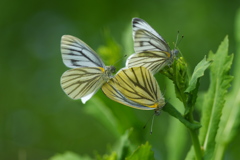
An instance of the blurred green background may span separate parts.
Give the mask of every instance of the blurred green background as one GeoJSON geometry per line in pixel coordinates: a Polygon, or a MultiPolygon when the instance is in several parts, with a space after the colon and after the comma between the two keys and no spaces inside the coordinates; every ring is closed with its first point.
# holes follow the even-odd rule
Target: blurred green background
{"type": "MultiPolygon", "coordinates": [[[[236,12],[240,5],[240,0],[227,1],[205,0],[201,1],[181,0],[168,1],[152,0],[147,1],[139,0],[128,0],[114,1],[110,0],[94,1],[73,0],[67,1],[43,1],[37,0],[33,1],[27,0],[12,1],[2,0],[0,4],[0,26],[1,32],[0,45],[1,51],[0,56],[0,72],[1,88],[0,111],[0,159],[13,160],[38,160],[47,159],[55,154],[71,151],[81,155],[93,156],[97,153],[103,155],[109,151],[127,129],[133,128],[133,132],[130,137],[132,143],[138,145],[149,141],[153,148],[156,159],[166,159],[171,152],[170,143],[174,144],[177,137],[171,137],[174,126],[169,124],[176,123],[182,128],[182,132],[186,132],[184,137],[179,137],[183,142],[176,145],[182,148],[182,157],[186,156],[191,143],[187,130],[177,121],[164,112],[156,118],[153,127],[153,135],[149,134],[150,123],[145,130],[141,129],[154,112],[137,110],[116,103],[110,100],[100,91],[84,106],[79,99],[75,101],[67,97],[60,87],[60,78],[63,72],[67,70],[62,61],[60,50],[60,40],[62,35],[69,34],[80,38],[95,50],[101,53],[102,58],[106,65],[111,65],[119,60],[125,54],[129,55],[133,52],[131,34],[131,21],[133,17],[139,17],[146,21],[167,40],[172,48],[178,31],[185,37],[178,46],[189,65],[191,71],[198,62],[211,50],[215,52],[218,46],[225,36],[229,34],[230,44],[229,53],[236,53],[235,49],[237,44],[235,42],[234,24],[236,12]]],[[[181,105],[176,100],[172,84],[159,74],[158,78],[160,87],[164,90],[166,99],[177,105],[181,111],[181,105]]],[[[240,157],[239,149],[240,133],[230,145],[226,153],[225,159],[240,157]]],[[[210,79],[204,78],[201,82],[201,91],[206,91],[210,79]]],[[[124,66],[125,58],[116,64],[118,70],[124,66]]],[[[196,119],[199,119],[199,114],[196,114],[196,119]]]]}

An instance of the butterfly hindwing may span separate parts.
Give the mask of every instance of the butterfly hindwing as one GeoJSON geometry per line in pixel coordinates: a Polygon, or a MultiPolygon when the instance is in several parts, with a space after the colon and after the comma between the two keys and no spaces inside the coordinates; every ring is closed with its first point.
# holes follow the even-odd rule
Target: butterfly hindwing
{"type": "Polygon", "coordinates": [[[87,68],[77,68],[71,69],[63,73],[62,77],[61,78],[61,85],[63,89],[68,96],[73,99],[79,99],[91,93],[95,93],[102,85],[105,81],[104,79],[102,70],[100,68],[94,67],[89,68],[85,67],[87,68]]]}
{"type": "Polygon", "coordinates": [[[124,95],[117,89],[116,88],[115,89],[116,85],[112,78],[111,80],[110,80],[102,86],[102,90],[106,96],[115,101],[124,105],[134,108],[144,110],[151,110],[154,108],[150,108],[137,103],[131,100],[124,95]]]}
{"type": "Polygon", "coordinates": [[[155,51],[149,52],[145,51],[147,52],[135,53],[133,54],[128,58],[126,63],[128,68],[133,67],[140,67],[140,66],[144,67],[148,69],[154,74],[158,72],[160,70],[165,67],[165,63],[166,64],[168,60],[166,56],[167,55],[169,55],[162,52],[155,51]]]}
{"type": "Polygon", "coordinates": [[[117,88],[118,90],[124,94],[128,98],[140,104],[144,104],[146,106],[152,106],[159,99],[156,97],[160,97],[160,90],[158,85],[155,79],[151,73],[144,67],[132,67],[134,68],[125,69],[118,73],[114,78],[115,82],[119,84],[117,88]]]}
{"type": "Polygon", "coordinates": [[[160,105],[161,107],[165,104],[164,99],[160,91],[160,89],[155,78],[154,77],[151,72],[144,67],[132,67],[134,68],[123,69],[118,72],[116,76],[112,79],[111,78],[111,83],[107,82],[102,88],[104,92],[109,98],[114,100],[120,103],[125,104],[122,101],[128,102],[128,106],[139,109],[149,110],[158,108],[160,105]],[[129,102],[133,102],[139,105],[134,105],[134,104],[129,102]],[[125,97],[123,98],[118,98],[120,97],[125,97]]]}

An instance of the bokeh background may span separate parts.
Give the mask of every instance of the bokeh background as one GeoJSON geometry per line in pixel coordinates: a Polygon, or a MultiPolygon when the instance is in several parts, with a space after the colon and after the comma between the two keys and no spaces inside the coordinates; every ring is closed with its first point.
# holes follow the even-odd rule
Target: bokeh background
{"type": "MultiPolygon", "coordinates": [[[[7,160],[37,160],[48,159],[56,154],[71,151],[77,154],[93,157],[97,154],[102,155],[112,150],[124,132],[132,127],[132,133],[129,139],[136,146],[147,141],[152,145],[156,159],[166,159],[172,152],[169,144],[174,144],[175,142],[172,132],[176,126],[182,127],[181,132],[186,132],[184,137],[180,137],[182,144],[175,143],[182,148],[181,156],[185,157],[190,147],[191,142],[187,130],[176,120],[164,112],[156,118],[153,127],[153,135],[149,134],[151,123],[147,125],[146,129],[141,129],[152,115],[152,111],[141,111],[124,106],[110,100],[100,91],[84,106],[79,99],[75,101],[67,97],[60,87],[60,78],[63,72],[67,70],[62,61],[60,50],[60,40],[62,35],[68,34],[73,35],[81,39],[99,53],[106,65],[114,65],[119,69],[124,66],[125,60],[124,55],[133,53],[131,33],[131,18],[136,17],[144,19],[167,40],[172,48],[179,30],[184,37],[178,47],[188,63],[191,72],[196,64],[211,50],[216,51],[218,46],[225,36],[229,35],[230,44],[229,53],[236,53],[234,26],[237,10],[240,6],[240,0],[227,1],[205,0],[201,1],[181,0],[166,1],[160,0],[127,0],[115,1],[109,0],[95,1],[91,0],[87,1],[80,0],[60,1],[25,0],[13,1],[1,0],[0,5],[0,46],[1,50],[0,57],[0,79],[1,83],[0,110],[0,159],[7,160]],[[172,123],[178,123],[178,125],[169,125],[172,123]]],[[[177,102],[171,82],[159,74],[157,78],[160,86],[164,91],[166,99],[176,104],[181,112],[181,104],[177,102]]],[[[233,140],[226,152],[225,159],[240,157],[239,151],[240,133],[233,140]]],[[[208,75],[201,82],[200,92],[206,91],[209,83],[208,75]]],[[[199,119],[199,114],[196,114],[196,119],[199,119]]]]}

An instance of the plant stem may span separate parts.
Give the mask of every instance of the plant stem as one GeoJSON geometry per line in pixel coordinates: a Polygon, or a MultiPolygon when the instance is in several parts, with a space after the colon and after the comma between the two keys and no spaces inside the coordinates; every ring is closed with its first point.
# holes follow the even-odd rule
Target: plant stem
{"type": "Polygon", "coordinates": [[[197,160],[201,160],[202,158],[202,154],[197,132],[201,125],[197,123],[195,123],[192,114],[192,109],[185,118],[181,115],[181,113],[176,110],[169,102],[168,104],[162,109],[167,112],[172,116],[176,118],[186,126],[189,130],[191,137],[193,146],[195,151],[195,155],[197,160]]]}
{"type": "Polygon", "coordinates": [[[196,160],[201,160],[202,158],[202,154],[199,141],[197,133],[197,130],[194,130],[189,128],[189,131],[191,136],[193,147],[194,147],[196,160]]]}
{"type": "MultiPolygon", "coordinates": [[[[202,153],[199,140],[198,135],[198,129],[195,129],[189,128],[190,136],[191,134],[192,143],[194,148],[196,160],[201,160],[202,158],[202,153]]],[[[192,123],[194,123],[193,112],[193,108],[192,106],[189,112],[186,116],[185,118],[186,118],[192,123]]],[[[193,97],[189,96],[190,99],[193,97]]],[[[190,103],[186,103],[189,105],[190,105],[190,103]]]]}
{"type": "Polygon", "coordinates": [[[188,128],[192,130],[195,130],[200,128],[202,126],[198,123],[194,123],[192,120],[192,122],[188,120],[184,117],[183,118],[182,114],[169,103],[167,105],[163,107],[163,111],[167,112],[169,114],[177,119],[182,123],[188,128]]]}

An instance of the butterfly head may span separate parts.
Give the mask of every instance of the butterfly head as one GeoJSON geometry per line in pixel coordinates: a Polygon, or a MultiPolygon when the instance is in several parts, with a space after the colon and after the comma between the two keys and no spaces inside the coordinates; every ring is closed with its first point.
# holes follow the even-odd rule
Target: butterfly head
{"type": "Polygon", "coordinates": [[[112,74],[113,73],[115,72],[116,68],[113,66],[106,66],[105,73],[107,79],[110,79],[108,78],[113,77],[112,74]]]}
{"type": "Polygon", "coordinates": [[[173,52],[172,53],[173,57],[177,56],[179,52],[179,50],[175,49],[171,51],[173,52]]]}
{"type": "Polygon", "coordinates": [[[161,112],[161,111],[165,104],[163,106],[159,106],[155,109],[154,110],[154,114],[157,116],[159,116],[161,112]]]}
{"type": "Polygon", "coordinates": [[[114,73],[116,70],[117,69],[113,66],[107,66],[106,69],[108,71],[111,73],[114,73]]]}
{"type": "Polygon", "coordinates": [[[164,106],[166,104],[165,101],[164,97],[162,97],[158,100],[157,105],[157,107],[155,109],[155,115],[159,115],[161,111],[161,110],[164,106]]]}
{"type": "Polygon", "coordinates": [[[171,64],[172,64],[175,58],[176,56],[177,58],[177,56],[179,52],[180,51],[176,49],[172,49],[174,50],[171,50],[171,64]]]}
{"type": "Polygon", "coordinates": [[[154,115],[159,116],[161,112],[162,111],[158,108],[154,110],[154,115]]]}

